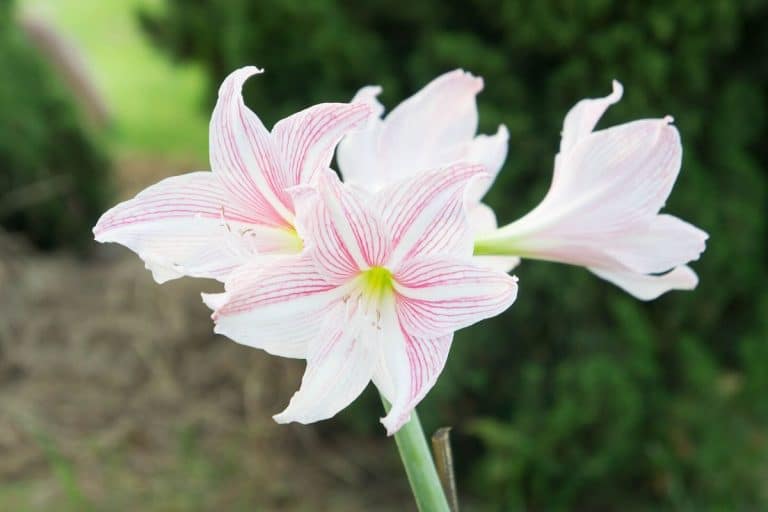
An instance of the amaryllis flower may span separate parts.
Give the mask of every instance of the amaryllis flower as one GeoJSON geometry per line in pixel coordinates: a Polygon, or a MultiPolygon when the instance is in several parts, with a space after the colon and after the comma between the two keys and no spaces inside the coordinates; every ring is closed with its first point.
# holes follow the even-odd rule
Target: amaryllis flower
{"type": "Polygon", "coordinates": [[[299,187],[293,191],[297,212],[297,228],[306,246],[301,254],[265,265],[245,264],[228,277],[223,294],[204,295],[204,300],[214,311],[215,331],[244,344],[284,357],[305,358],[308,364],[300,387],[285,411],[275,416],[276,421],[309,423],[331,417],[355,399],[372,380],[393,407],[382,421],[391,435],[409,419],[411,411],[433,385],[443,368],[455,331],[503,311],[516,299],[516,278],[478,265],[471,260],[473,243],[464,206],[465,191],[469,182],[483,173],[480,166],[456,165],[422,174],[368,195],[340,182],[331,170],[319,175],[316,187],[299,187]]]}
{"type": "MultiPolygon", "coordinates": [[[[476,96],[483,88],[483,79],[459,69],[439,76],[414,95],[404,101],[382,119],[384,108],[377,99],[382,87],[370,86],[362,88],[351,101],[369,105],[373,112],[364,128],[348,134],[339,145],[337,155],[338,165],[345,182],[372,192],[407,177],[456,162],[465,162],[483,165],[491,176],[489,180],[476,182],[467,193],[470,221],[474,234],[489,232],[497,227],[496,217],[492,209],[480,202],[503,165],[507,153],[508,131],[502,124],[494,136],[476,135],[478,120],[476,96]]],[[[513,257],[483,257],[484,262],[506,270],[511,269],[519,260],[513,257]]]]}
{"type": "Polygon", "coordinates": [[[105,213],[93,229],[97,241],[121,243],[134,251],[143,259],[157,281],[162,282],[185,275],[223,280],[229,272],[245,262],[264,261],[276,255],[291,254],[301,251],[301,241],[296,233],[294,204],[286,189],[300,184],[309,183],[318,171],[327,167],[338,142],[347,131],[360,124],[370,113],[369,107],[362,104],[325,103],[308,108],[277,122],[270,134],[257,116],[245,106],[241,93],[246,78],[263,71],[253,67],[245,67],[230,74],[221,85],[210,125],[210,160],[212,172],[195,172],[165,179],[105,213]]]}
{"type": "Polygon", "coordinates": [[[592,131],[606,109],[622,97],[622,86],[614,80],[612,94],[604,98],[582,100],[566,115],[551,187],[542,202],[524,217],[477,241],[476,252],[502,253],[585,266],[594,273],[641,299],[650,300],[672,289],[693,289],[698,281],[696,274],[685,264],[698,258],[705,248],[706,233],[681,219],[667,214],[659,214],[674,185],[681,166],[682,150],[679,134],[670,117],[640,120],[597,131],[592,131]]]}

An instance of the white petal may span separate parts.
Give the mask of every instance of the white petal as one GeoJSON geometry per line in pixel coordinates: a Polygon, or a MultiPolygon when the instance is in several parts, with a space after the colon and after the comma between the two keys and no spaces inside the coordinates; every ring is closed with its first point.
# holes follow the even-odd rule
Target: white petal
{"type": "Polygon", "coordinates": [[[596,268],[588,268],[596,275],[614,284],[639,299],[647,301],[652,300],[671,290],[692,290],[698,285],[698,278],[694,271],[687,266],[683,265],[675,268],[664,275],[647,275],[626,271],[605,270],[596,268]]]}
{"type": "Polygon", "coordinates": [[[390,228],[393,242],[393,251],[390,257],[390,265],[394,268],[402,261],[406,261],[415,257],[438,253],[468,256],[472,254],[473,240],[465,207],[465,192],[473,179],[485,179],[487,175],[480,166],[457,164],[450,167],[422,173],[416,177],[392,184],[376,196],[377,210],[382,212],[383,222],[390,228]]]}
{"type": "Polygon", "coordinates": [[[483,80],[459,69],[439,76],[418,92],[398,105],[387,117],[383,128],[380,143],[383,150],[392,152],[394,158],[393,165],[397,169],[405,165],[417,169],[426,169],[432,167],[434,155],[439,154],[440,149],[462,144],[472,139],[477,131],[478,116],[475,97],[483,88],[483,80]]]}
{"type": "Polygon", "coordinates": [[[509,134],[506,126],[500,125],[496,134],[490,136],[484,135],[479,135],[470,142],[466,154],[460,158],[468,163],[479,164],[483,166],[490,176],[489,180],[478,181],[468,192],[468,200],[479,202],[488,191],[492,185],[503,165],[507,155],[509,134]]]}
{"type": "MultiPolygon", "coordinates": [[[[450,164],[464,159],[477,129],[478,117],[475,96],[484,87],[481,79],[461,70],[456,70],[440,76],[395,108],[383,122],[372,122],[367,129],[349,136],[339,146],[339,165],[345,180],[374,191],[395,181],[409,177],[422,171],[450,164]]],[[[379,91],[378,87],[361,91],[357,96],[364,101],[370,101],[379,91]]]]}
{"type": "Polygon", "coordinates": [[[368,105],[372,112],[365,125],[360,129],[347,134],[338,145],[337,154],[337,160],[340,172],[345,182],[373,191],[383,186],[386,180],[386,175],[382,170],[381,162],[377,161],[378,141],[383,123],[380,117],[384,113],[384,108],[376,98],[381,92],[381,86],[365,86],[355,96],[351,102],[368,105]]]}
{"type": "MultiPolygon", "coordinates": [[[[330,418],[347,406],[363,391],[371,379],[377,355],[377,347],[355,325],[351,325],[343,312],[345,305],[341,303],[328,314],[324,327],[310,343],[307,358],[307,365],[300,388],[293,396],[288,407],[273,418],[279,423],[298,422],[306,424],[330,418]]],[[[359,322],[364,319],[357,318],[352,320],[359,322]]]]}
{"type": "Polygon", "coordinates": [[[440,256],[431,256],[406,262],[394,275],[394,286],[397,293],[397,309],[400,323],[409,335],[421,337],[432,337],[446,335],[484,319],[495,316],[507,309],[515,300],[517,293],[517,278],[458,259],[450,259],[440,256]]]}
{"type": "Polygon", "coordinates": [[[480,256],[474,256],[472,260],[478,266],[500,272],[508,273],[520,264],[521,260],[519,257],[511,256],[500,256],[482,255],[480,256]]]}
{"type": "Polygon", "coordinates": [[[215,175],[209,172],[196,172],[165,179],[141,192],[134,198],[119,204],[105,213],[93,229],[96,241],[120,243],[140,255],[159,283],[185,275],[196,277],[222,279],[235,267],[245,262],[257,247],[250,236],[239,236],[239,230],[253,229],[255,220],[248,210],[229,198],[215,175]]]}
{"type": "Polygon", "coordinates": [[[251,264],[242,267],[230,275],[227,281],[225,294],[203,295],[204,301],[215,310],[212,316],[216,323],[215,332],[226,336],[239,343],[262,349],[272,354],[287,357],[307,357],[307,345],[319,332],[327,315],[348,291],[341,287],[337,287],[325,280],[317,271],[313,262],[305,255],[283,257],[269,265],[251,264]]]}
{"type": "Polygon", "coordinates": [[[383,311],[381,319],[382,331],[378,361],[373,374],[373,382],[391,405],[390,412],[381,420],[387,431],[388,435],[392,435],[404,425],[410,418],[412,411],[434,385],[445,364],[453,338],[452,334],[437,337],[421,338],[408,335],[400,326],[395,313],[391,309],[383,311]]]}
{"type": "Polygon", "coordinates": [[[336,145],[347,132],[361,125],[369,116],[371,109],[365,104],[324,103],[305,109],[278,122],[273,129],[272,135],[285,164],[285,172],[277,176],[281,181],[276,188],[283,189],[303,183],[309,183],[316,173],[327,168],[332,158],[336,145]]]}
{"type": "Polygon", "coordinates": [[[230,194],[249,206],[262,224],[289,227],[293,219],[289,197],[282,185],[290,181],[289,170],[283,162],[278,150],[270,135],[257,116],[245,106],[242,96],[242,86],[249,77],[262,71],[252,66],[236,70],[228,76],[220,87],[218,100],[211,119],[209,132],[211,165],[230,194]]]}
{"type": "Polygon", "coordinates": [[[471,230],[474,235],[480,235],[492,232],[497,229],[497,221],[495,213],[492,208],[482,203],[476,203],[478,204],[473,204],[468,207],[468,217],[471,230]]]}
{"type": "Polygon", "coordinates": [[[569,150],[579,141],[591,133],[599,120],[610,105],[617,103],[621,99],[623,92],[623,88],[619,82],[615,80],[611,83],[613,88],[611,95],[602,98],[594,99],[584,99],[577,103],[568,113],[565,117],[560,148],[560,152],[563,153],[569,150]]]}
{"type": "Polygon", "coordinates": [[[633,271],[645,274],[663,272],[684,263],[698,259],[700,254],[705,250],[705,245],[708,235],[698,228],[676,217],[665,214],[661,214],[654,217],[645,229],[639,229],[626,236],[615,239],[609,249],[610,254],[633,271]]]}

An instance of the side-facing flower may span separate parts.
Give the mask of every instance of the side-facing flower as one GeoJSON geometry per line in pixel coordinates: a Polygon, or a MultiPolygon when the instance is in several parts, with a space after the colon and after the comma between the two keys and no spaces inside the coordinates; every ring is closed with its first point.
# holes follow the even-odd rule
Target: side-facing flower
{"type": "Polygon", "coordinates": [[[615,284],[640,299],[651,300],[672,289],[693,289],[698,281],[696,274],[685,264],[698,258],[705,248],[706,233],[681,219],[667,214],[659,214],[674,185],[681,166],[682,150],[679,134],[670,117],[640,120],[597,131],[592,131],[607,108],[622,97],[622,86],[614,80],[612,94],[604,98],[582,100],[571,109],[565,118],[559,154],[555,158],[554,176],[548,193],[539,205],[520,219],[476,241],[476,254],[501,253],[584,266],[597,275],[615,284]]]}
{"type": "Polygon", "coordinates": [[[278,122],[270,133],[255,114],[244,105],[241,90],[246,79],[263,71],[249,65],[234,72],[223,81],[210,124],[210,160],[212,172],[194,172],[165,179],[106,212],[93,229],[97,241],[121,243],[137,253],[159,283],[185,275],[223,280],[235,268],[247,261],[268,259],[277,255],[297,253],[301,250],[301,242],[296,233],[294,205],[287,188],[310,182],[318,171],[327,167],[338,142],[347,131],[361,124],[370,113],[370,108],[362,104],[325,103],[310,107],[278,122]]]}
{"type": "MultiPolygon", "coordinates": [[[[383,119],[384,108],[376,98],[381,92],[380,86],[368,86],[361,89],[351,102],[370,105],[373,113],[364,128],[345,136],[339,145],[337,155],[339,170],[345,182],[373,193],[386,186],[424,171],[459,162],[465,162],[482,165],[491,176],[491,180],[477,181],[467,193],[470,223],[475,234],[490,232],[497,227],[496,217],[492,209],[480,202],[505,162],[509,135],[506,127],[502,124],[494,135],[476,135],[478,124],[477,94],[484,88],[483,79],[459,69],[438,76],[418,92],[401,103],[383,119]]],[[[505,270],[511,269],[520,260],[508,257],[482,257],[483,262],[505,270]]]]}
{"type": "Polygon", "coordinates": [[[407,421],[413,408],[434,384],[443,367],[456,330],[506,310],[516,298],[516,278],[478,265],[472,261],[472,239],[463,202],[468,183],[483,173],[479,166],[457,165],[419,175],[369,195],[339,181],[333,172],[327,171],[318,177],[316,187],[299,187],[293,191],[297,210],[297,228],[306,245],[303,253],[265,266],[245,265],[233,273],[225,283],[225,294],[204,295],[205,302],[213,309],[216,331],[234,340],[285,357],[305,358],[308,364],[300,388],[285,411],[275,416],[276,421],[309,423],[331,417],[352,402],[372,380],[393,407],[382,421],[391,435],[407,421]]]}

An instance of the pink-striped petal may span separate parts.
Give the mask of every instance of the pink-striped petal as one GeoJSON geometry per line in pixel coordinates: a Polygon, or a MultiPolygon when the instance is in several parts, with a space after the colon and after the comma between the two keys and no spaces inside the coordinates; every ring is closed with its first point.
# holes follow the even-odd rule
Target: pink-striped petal
{"type": "Polygon", "coordinates": [[[277,177],[277,188],[281,190],[303,183],[309,183],[319,171],[327,168],[332,158],[336,145],[347,132],[363,124],[370,114],[370,107],[362,103],[353,104],[333,103],[326,103],[313,106],[279,121],[273,129],[272,135],[286,166],[285,172],[277,177]]]}
{"type": "Polygon", "coordinates": [[[327,316],[324,327],[309,344],[307,358],[307,365],[300,388],[293,396],[288,407],[273,418],[279,423],[299,422],[305,424],[330,418],[343,409],[359,396],[371,380],[374,366],[376,362],[377,348],[366,336],[370,329],[359,329],[353,324],[362,324],[362,318],[349,317],[345,312],[347,304],[339,303],[327,316]]]}
{"type": "Polygon", "coordinates": [[[465,205],[465,192],[472,179],[487,179],[487,174],[480,166],[464,164],[456,164],[447,168],[424,172],[415,177],[389,186],[376,196],[377,209],[381,212],[385,225],[389,227],[392,236],[393,248],[389,265],[395,269],[400,262],[420,256],[442,253],[471,256],[473,242],[465,205]]]}
{"type": "Polygon", "coordinates": [[[517,278],[509,275],[458,259],[451,259],[441,256],[431,256],[406,262],[394,276],[394,285],[397,296],[397,314],[403,328],[410,336],[431,337],[446,335],[484,319],[495,316],[507,309],[515,300],[517,293],[517,278]]]}
{"type": "Polygon", "coordinates": [[[578,102],[566,115],[564,122],[560,147],[560,152],[563,153],[573,148],[576,143],[590,134],[608,107],[618,102],[621,98],[623,94],[623,86],[615,79],[612,83],[612,93],[606,97],[594,99],[585,99],[578,102]]]}
{"type": "Polygon", "coordinates": [[[203,295],[204,300],[214,311],[212,317],[216,323],[215,332],[222,334],[239,343],[262,349],[272,354],[287,357],[306,358],[308,343],[317,336],[324,324],[326,316],[344,296],[347,291],[330,283],[319,274],[312,260],[305,255],[283,257],[266,266],[259,263],[243,266],[229,276],[224,294],[203,295]]]}
{"type": "Polygon", "coordinates": [[[686,265],[682,265],[662,275],[647,275],[629,271],[589,268],[589,270],[598,276],[614,284],[639,299],[647,301],[652,300],[671,290],[692,290],[698,285],[698,278],[694,271],[686,265]]]}
{"type": "MultiPolygon", "coordinates": [[[[252,228],[254,220],[248,210],[229,198],[215,175],[209,172],[195,172],[165,179],[141,192],[134,198],[119,204],[102,215],[93,230],[97,242],[117,242],[139,254],[153,274],[157,282],[161,283],[184,275],[220,279],[259,250],[259,237],[253,231],[244,236],[241,232],[252,228]]],[[[281,230],[269,230],[275,232],[273,242],[279,247],[281,230]]]]}
{"type": "Polygon", "coordinates": [[[390,249],[390,241],[388,232],[381,220],[364,202],[365,197],[355,190],[341,183],[336,175],[330,170],[326,170],[318,175],[316,188],[300,187],[292,190],[297,211],[297,229],[304,240],[306,249],[327,278],[333,282],[343,283],[361,271],[371,267],[382,265],[387,260],[390,249]]]}
{"type": "Polygon", "coordinates": [[[218,99],[210,124],[210,157],[212,169],[222,181],[229,194],[248,206],[261,224],[283,227],[290,226],[293,219],[289,197],[284,189],[284,184],[290,181],[290,175],[270,135],[257,116],[245,106],[242,96],[242,86],[249,77],[263,71],[249,65],[230,74],[221,85],[218,99]]]}
{"type": "Polygon", "coordinates": [[[377,364],[374,370],[373,381],[381,393],[390,403],[391,407],[387,415],[381,420],[389,435],[396,433],[410,418],[412,411],[434,385],[443,369],[452,343],[453,334],[427,338],[416,337],[409,334],[399,326],[395,313],[382,314],[383,332],[386,338],[382,341],[377,364]]]}

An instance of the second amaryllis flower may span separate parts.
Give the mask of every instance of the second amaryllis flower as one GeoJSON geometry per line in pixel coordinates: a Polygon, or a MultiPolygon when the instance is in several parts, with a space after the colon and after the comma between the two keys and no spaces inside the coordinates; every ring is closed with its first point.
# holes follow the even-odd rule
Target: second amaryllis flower
{"type": "Polygon", "coordinates": [[[292,192],[297,211],[297,228],[306,245],[303,254],[267,265],[245,265],[228,277],[225,294],[204,295],[205,302],[214,309],[215,330],[237,341],[281,356],[306,358],[307,366],[300,390],[295,394],[286,410],[274,417],[277,421],[309,423],[331,417],[352,402],[372,380],[393,407],[382,421],[390,435],[407,422],[414,407],[434,384],[445,363],[455,331],[506,310],[516,298],[516,278],[478,265],[471,259],[473,242],[465,209],[465,194],[469,182],[485,174],[479,166],[457,165],[420,174],[369,196],[340,182],[331,170],[319,175],[316,187],[299,187],[292,192]]]}
{"type": "Polygon", "coordinates": [[[613,283],[641,300],[650,300],[670,290],[694,288],[698,282],[696,274],[686,263],[697,259],[704,250],[707,234],[698,228],[672,215],[658,213],[671,193],[681,167],[682,147],[679,134],[670,117],[639,120],[596,131],[595,126],[607,108],[621,98],[623,90],[619,82],[613,82],[613,94],[603,98],[582,100],[569,111],[564,122],[559,154],[555,157],[554,174],[550,189],[540,204],[520,219],[478,239],[475,253],[512,255],[584,266],[600,277],[613,283]]]}

